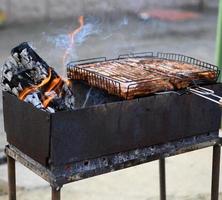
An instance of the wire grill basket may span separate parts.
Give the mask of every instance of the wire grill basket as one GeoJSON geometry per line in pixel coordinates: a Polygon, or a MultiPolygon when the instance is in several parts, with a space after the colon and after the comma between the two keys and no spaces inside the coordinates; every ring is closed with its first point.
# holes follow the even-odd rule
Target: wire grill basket
{"type": "MultiPolygon", "coordinates": [[[[70,62],[67,67],[67,75],[69,79],[79,80],[83,81],[92,86],[102,89],[106,90],[109,94],[117,95],[126,99],[130,99],[136,96],[144,95],[156,92],[160,90],[164,91],[173,90],[176,88],[171,86],[171,84],[166,84],[173,81],[177,83],[183,83],[180,89],[187,87],[191,85],[198,85],[210,83],[215,83],[219,77],[220,71],[218,67],[214,65],[204,62],[194,58],[178,54],[170,53],[159,53],[155,54],[152,52],[142,52],[144,53],[124,54],[115,59],[106,59],[106,57],[101,57],[82,60],[70,62]],[[162,73],[155,69],[154,70],[148,67],[144,67],[140,69],[144,72],[143,76],[136,76],[128,69],[134,66],[130,63],[130,59],[137,60],[141,59],[146,60],[153,59],[165,61],[174,61],[182,63],[190,64],[194,66],[198,69],[202,70],[202,72],[209,72],[214,75],[209,79],[203,77],[195,78],[190,78],[198,73],[191,73],[187,76],[183,74],[171,74],[173,73],[166,74],[162,73]],[[124,72],[122,70],[122,75],[121,79],[117,73],[113,72],[109,76],[105,73],[107,69],[106,70],[106,66],[113,65],[117,68],[120,63],[128,59],[129,61],[124,65],[128,65],[124,72]],[[95,71],[91,70],[90,66],[98,66],[98,70],[101,66],[103,69],[95,71]]],[[[136,73],[140,73],[139,71],[136,73]]]]}

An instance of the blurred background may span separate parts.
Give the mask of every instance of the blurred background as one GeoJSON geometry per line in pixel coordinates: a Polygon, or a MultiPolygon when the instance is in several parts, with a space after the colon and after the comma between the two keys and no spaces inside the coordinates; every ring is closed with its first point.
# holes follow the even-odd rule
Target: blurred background
{"type": "MultiPolygon", "coordinates": [[[[21,42],[28,41],[44,60],[64,77],[66,76],[66,64],[73,60],[105,56],[109,58],[114,58],[121,54],[135,52],[156,51],[179,53],[200,59],[215,64],[216,33],[218,6],[218,0],[189,0],[185,1],[177,0],[167,0],[163,1],[149,0],[100,1],[96,0],[40,0],[36,1],[24,0],[0,0],[0,66],[10,54],[10,50],[21,42]]],[[[152,162],[143,165],[70,184],[63,187],[62,194],[62,199],[98,199],[108,199],[128,200],[132,199],[151,200],[159,199],[158,162],[152,162]]],[[[211,170],[212,148],[205,149],[166,159],[167,185],[167,191],[168,199],[176,200],[181,199],[188,200],[195,199],[204,200],[210,198],[211,170]]],[[[18,199],[27,200],[50,199],[50,189],[47,183],[17,163],[17,175],[18,199]]],[[[6,141],[3,124],[1,96],[0,97],[0,195],[0,200],[7,200],[7,168],[3,151],[6,141]]]]}

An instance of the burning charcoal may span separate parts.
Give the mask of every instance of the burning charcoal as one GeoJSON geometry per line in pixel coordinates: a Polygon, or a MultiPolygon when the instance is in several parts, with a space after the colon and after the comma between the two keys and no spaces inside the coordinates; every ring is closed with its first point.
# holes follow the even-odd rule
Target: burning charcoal
{"type": "Polygon", "coordinates": [[[37,108],[45,110],[49,112],[53,112],[63,110],[70,110],[74,109],[74,97],[72,92],[66,82],[55,72],[53,68],[48,66],[46,62],[40,58],[36,52],[26,43],[22,43],[11,51],[11,56],[5,63],[2,68],[2,84],[3,90],[8,91],[12,93],[17,96],[21,100],[23,100],[32,104],[37,108]]]}

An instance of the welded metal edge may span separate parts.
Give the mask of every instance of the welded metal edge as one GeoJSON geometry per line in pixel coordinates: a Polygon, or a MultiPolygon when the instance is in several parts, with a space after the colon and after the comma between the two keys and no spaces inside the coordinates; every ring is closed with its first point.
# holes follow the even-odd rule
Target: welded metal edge
{"type": "Polygon", "coordinates": [[[145,148],[132,150],[127,152],[118,153],[105,156],[94,159],[86,160],[69,164],[59,167],[52,168],[53,172],[56,177],[58,186],[63,184],[80,180],[103,174],[134,166],[162,158],[168,157],[192,151],[208,147],[217,144],[221,144],[222,142],[221,138],[218,137],[218,132],[213,132],[206,134],[187,138],[183,139],[177,141],[159,145],[155,145],[145,148]]]}
{"type": "Polygon", "coordinates": [[[41,177],[45,180],[54,188],[61,188],[65,184],[76,181],[107,173],[130,167],[134,166],[159,159],[168,157],[192,151],[212,146],[216,144],[222,145],[222,138],[218,137],[218,132],[210,133],[198,136],[191,137],[183,139],[177,141],[164,144],[151,146],[146,148],[131,150],[133,151],[124,152],[101,157],[96,159],[86,160],[69,164],[54,168],[51,165],[51,169],[45,167],[20,151],[15,147],[11,145],[7,145],[5,149],[5,153],[41,177]]]}

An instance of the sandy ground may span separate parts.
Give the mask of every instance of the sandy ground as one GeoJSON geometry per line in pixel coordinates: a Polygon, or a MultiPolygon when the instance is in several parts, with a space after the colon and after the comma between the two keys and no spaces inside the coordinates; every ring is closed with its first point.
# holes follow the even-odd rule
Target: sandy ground
{"type": "MultiPolygon", "coordinates": [[[[91,23],[93,27],[84,41],[80,44],[81,40],[76,46],[75,56],[72,59],[78,59],[102,56],[115,57],[120,54],[132,52],[151,51],[164,51],[180,53],[198,58],[209,62],[214,63],[216,16],[211,14],[205,14],[197,20],[191,22],[171,23],[152,21],[145,22],[140,20],[135,16],[121,16],[116,20],[94,17],[87,18],[87,23],[91,23]]],[[[158,162],[153,162],[136,167],[81,181],[64,186],[62,195],[63,199],[109,199],[128,200],[132,199],[151,200],[158,199],[159,190],[158,186],[158,162]]],[[[44,59],[59,72],[64,75],[65,69],[62,64],[62,56],[65,50],[62,46],[66,42],[64,34],[66,34],[77,27],[76,19],[64,21],[24,25],[10,27],[0,30],[0,65],[4,62],[5,58],[9,55],[10,49],[19,43],[25,41],[30,41],[44,59]]],[[[169,199],[176,200],[180,199],[189,200],[199,199],[202,200],[209,199],[211,170],[212,149],[209,148],[167,159],[167,192],[169,199]]],[[[50,192],[48,184],[19,164],[17,164],[17,173],[18,195],[19,199],[28,200],[30,199],[35,200],[39,199],[43,200],[50,199],[50,192]]],[[[6,165],[0,165],[0,200],[4,200],[8,199],[6,186],[7,178],[7,169],[6,165]]],[[[3,149],[6,142],[5,135],[3,128],[2,105],[0,97],[0,149],[3,149]]]]}

